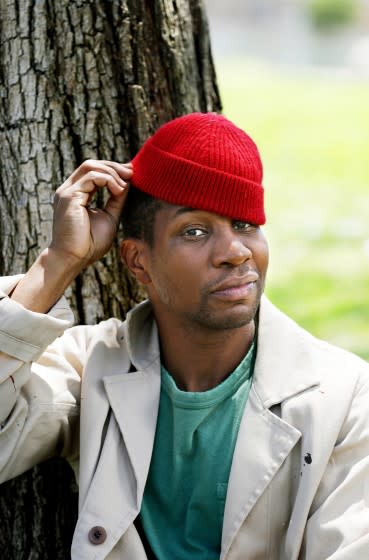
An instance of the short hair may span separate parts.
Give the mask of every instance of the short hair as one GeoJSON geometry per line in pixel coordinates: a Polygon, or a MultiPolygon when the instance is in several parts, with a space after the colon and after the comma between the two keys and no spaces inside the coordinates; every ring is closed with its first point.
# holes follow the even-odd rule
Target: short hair
{"type": "Polygon", "coordinates": [[[165,205],[164,201],[154,197],[138,189],[131,183],[124,206],[121,221],[122,219],[123,234],[124,238],[134,238],[143,240],[152,248],[154,244],[154,227],[156,212],[165,205]]]}

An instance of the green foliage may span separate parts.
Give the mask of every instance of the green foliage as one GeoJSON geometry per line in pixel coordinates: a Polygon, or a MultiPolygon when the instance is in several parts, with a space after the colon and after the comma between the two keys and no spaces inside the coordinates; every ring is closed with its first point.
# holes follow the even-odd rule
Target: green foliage
{"type": "Polygon", "coordinates": [[[355,0],[310,0],[308,7],[309,14],[315,27],[321,30],[325,30],[348,24],[352,22],[354,18],[356,10],[356,4],[355,0]]]}
{"type": "Polygon", "coordinates": [[[271,259],[267,285],[267,294],[276,304],[312,333],[357,353],[369,361],[369,171],[368,162],[369,82],[349,81],[336,75],[291,74],[279,72],[269,66],[257,66],[249,60],[231,60],[218,61],[218,75],[224,106],[224,113],[254,138],[261,151],[265,172],[264,181],[268,222],[265,230],[270,246],[271,259]]]}

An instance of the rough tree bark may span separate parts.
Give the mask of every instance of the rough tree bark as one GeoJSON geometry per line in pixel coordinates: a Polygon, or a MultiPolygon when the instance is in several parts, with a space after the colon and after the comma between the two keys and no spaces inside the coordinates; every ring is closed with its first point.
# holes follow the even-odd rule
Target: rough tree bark
{"type": "MultiPolygon", "coordinates": [[[[144,140],[158,125],[175,116],[197,110],[205,111],[221,109],[210,50],[208,29],[202,0],[105,0],[0,0],[0,139],[1,151],[0,186],[0,273],[5,274],[19,273],[27,269],[39,251],[50,239],[53,191],[83,159],[88,157],[128,161],[144,140]]],[[[76,518],[76,486],[70,468],[59,460],[53,460],[2,486],[0,498],[1,523],[0,536],[1,559],[65,560],[70,557],[70,542],[76,518]]],[[[105,258],[78,278],[68,294],[78,322],[93,323],[109,316],[122,316],[142,295],[122,267],[115,246],[105,258]]]]}

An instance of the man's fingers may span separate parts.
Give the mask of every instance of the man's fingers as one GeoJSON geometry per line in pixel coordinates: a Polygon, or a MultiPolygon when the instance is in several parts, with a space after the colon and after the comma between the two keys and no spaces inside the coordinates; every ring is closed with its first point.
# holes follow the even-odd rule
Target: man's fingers
{"type": "Polygon", "coordinates": [[[115,223],[118,230],[120,216],[128,193],[128,187],[120,195],[116,196],[110,196],[105,205],[104,210],[107,214],[112,217],[115,223]]]}
{"type": "Polygon", "coordinates": [[[116,162],[105,160],[86,160],[81,167],[85,167],[89,170],[97,170],[101,169],[101,171],[112,173],[116,178],[120,178],[125,181],[131,178],[133,172],[133,168],[130,162],[124,164],[116,162]]]}
{"type": "Polygon", "coordinates": [[[106,187],[112,195],[119,196],[127,187],[127,183],[119,177],[116,177],[108,173],[101,173],[103,172],[93,170],[83,175],[83,177],[78,181],[67,186],[65,184],[56,191],[56,199],[67,197],[79,197],[79,193],[89,193],[90,198],[94,194],[97,189],[106,187]]]}
{"type": "Polygon", "coordinates": [[[126,186],[126,181],[130,179],[133,172],[131,164],[122,164],[105,160],[87,160],[82,163],[62,185],[58,190],[60,192],[71,188],[91,173],[97,172],[98,173],[108,174],[115,178],[116,181],[122,186],[126,186]]]}
{"type": "Polygon", "coordinates": [[[133,172],[133,167],[131,162],[124,163],[120,163],[106,160],[101,160],[101,163],[115,170],[122,178],[127,179],[131,177],[133,172]]]}
{"type": "Polygon", "coordinates": [[[80,188],[77,190],[82,190],[85,192],[91,192],[97,189],[96,187],[102,188],[104,187],[108,188],[111,193],[116,196],[122,193],[128,184],[119,177],[115,177],[107,173],[102,173],[98,171],[89,171],[78,183],[80,188]]]}

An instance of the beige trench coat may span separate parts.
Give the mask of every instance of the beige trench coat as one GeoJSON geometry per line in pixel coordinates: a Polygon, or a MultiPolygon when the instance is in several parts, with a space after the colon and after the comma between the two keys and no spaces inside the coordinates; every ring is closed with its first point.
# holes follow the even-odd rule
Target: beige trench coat
{"type": "MultiPolygon", "coordinates": [[[[27,311],[5,296],[17,279],[5,277],[0,285],[0,465],[1,481],[14,476],[40,461],[57,453],[80,465],[79,482],[80,489],[79,516],[72,547],[72,560],[146,560],[145,552],[133,522],[139,511],[152,451],[160,391],[160,365],[157,333],[148,302],[138,306],[124,323],[113,319],[92,327],[76,327],[66,330],[72,317],[63,299],[46,316],[27,311]],[[88,539],[91,528],[104,527],[104,537],[98,545],[88,539]]],[[[263,298],[260,309],[258,347],[253,384],[240,427],[233,459],[225,508],[221,560],[366,560],[369,556],[369,366],[356,357],[312,337],[263,298]]]]}

